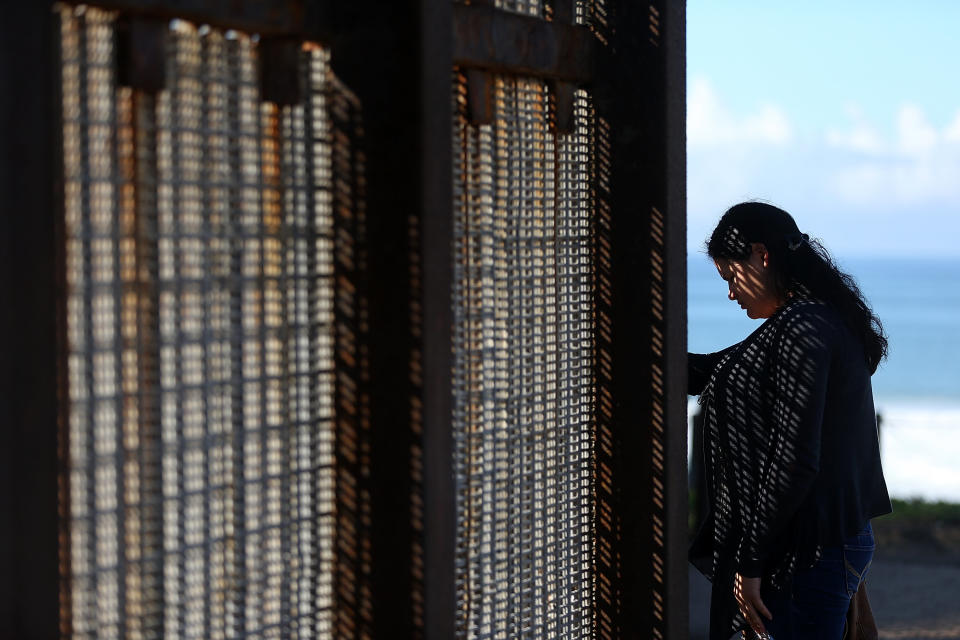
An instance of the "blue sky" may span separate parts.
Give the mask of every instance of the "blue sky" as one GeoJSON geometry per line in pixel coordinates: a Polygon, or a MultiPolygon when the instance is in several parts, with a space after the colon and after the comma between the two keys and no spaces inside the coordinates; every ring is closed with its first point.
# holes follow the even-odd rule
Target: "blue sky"
{"type": "Polygon", "coordinates": [[[745,199],[762,199],[783,207],[794,215],[803,231],[822,239],[838,257],[889,255],[960,257],[960,80],[960,2],[954,0],[761,2],[757,0],[687,0],[688,135],[688,246],[696,251],[726,206],[745,199]]]}

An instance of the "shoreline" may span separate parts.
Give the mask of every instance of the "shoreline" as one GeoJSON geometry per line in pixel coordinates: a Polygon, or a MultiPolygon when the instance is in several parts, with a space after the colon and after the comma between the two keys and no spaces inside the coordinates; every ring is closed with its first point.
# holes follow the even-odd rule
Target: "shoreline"
{"type": "Polygon", "coordinates": [[[880,432],[881,457],[889,491],[892,497],[907,499],[919,497],[929,501],[943,500],[951,502],[960,502],[960,466],[956,465],[960,457],[960,403],[944,399],[910,399],[906,400],[877,400],[878,412],[881,417],[880,432]]]}
{"type": "MultiPolygon", "coordinates": [[[[887,396],[875,399],[880,421],[879,430],[882,462],[888,490],[892,498],[907,500],[918,498],[928,501],[945,501],[960,504],[960,432],[960,399],[942,398],[899,398],[887,396]]],[[[692,415],[697,411],[697,399],[691,396],[688,400],[688,460],[691,453],[692,415]]]]}

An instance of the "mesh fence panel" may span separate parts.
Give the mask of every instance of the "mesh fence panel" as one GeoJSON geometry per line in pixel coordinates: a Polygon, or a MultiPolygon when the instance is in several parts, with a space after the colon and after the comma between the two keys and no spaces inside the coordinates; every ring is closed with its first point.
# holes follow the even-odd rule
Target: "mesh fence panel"
{"type": "MultiPolygon", "coordinates": [[[[94,8],[61,10],[64,188],[67,297],[68,400],[66,414],[69,533],[63,611],[74,637],[291,638],[330,637],[334,630],[333,602],[337,588],[355,590],[362,572],[342,570],[352,584],[338,586],[337,551],[361,547],[362,526],[334,540],[334,513],[341,493],[335,453],[340,438],[356,442],[349,420],[335,416],[339,387],[356,385],[350,370],[333,377],[338,333],[359,334],[335,312],[336,276],[356,228],[339,226],[340,216],[358,225],[357,157],[350,148],[357,133],[355,106],[330,76],[326,52],[305,45],[299,66],[304,98],[300,105],[280,108],[260,101],[256,78],[257,44],[248,36],[173,21],[167,34],[166,89],[153,97],[116,83],[115,15],[94,8]],[[336,228],[348,236],[338,246],[336,228]]],[[[339,296],[352,312],[362,307],[346,273],[339,296]]]]}
{"type": "Polygon", "coordinates": [[[549,119],[549,93],[544,82],[501,78],[495,80],[495,123],[476,127],[466,121],[466,80],[461,76],[454,81],[458,118],[455,127],[454,427],[458,522],[456,563],[460,636],[472,638],[579,638],[592,636],[592,577],[594,344],[592,252],[592,163],[593,115],[586,93],[577,93],[575,133],[558,137],[552,132],[549,119]]]}

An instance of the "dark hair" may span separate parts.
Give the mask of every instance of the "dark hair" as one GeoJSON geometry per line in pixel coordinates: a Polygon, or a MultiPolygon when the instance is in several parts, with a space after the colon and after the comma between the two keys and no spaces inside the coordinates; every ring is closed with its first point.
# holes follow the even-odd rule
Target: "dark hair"
{"type": "Polygon", "coordinates": [[[749,257],[752,243],[764,243],[769,254],[769,264],[773,271],[778,295],[785,299],[790,295],[816,299],[833,306],[862,342],[869,370],[872,374],[887,355],[888,343],[881,322],[869,306],[853,278],[840,270],[820,242],[802,234],[792,216],[780,208],[761,202],[745,202],[733,206],[724,213],[707,242],[707,253],[712,258],[743,260],[749,257]]]}

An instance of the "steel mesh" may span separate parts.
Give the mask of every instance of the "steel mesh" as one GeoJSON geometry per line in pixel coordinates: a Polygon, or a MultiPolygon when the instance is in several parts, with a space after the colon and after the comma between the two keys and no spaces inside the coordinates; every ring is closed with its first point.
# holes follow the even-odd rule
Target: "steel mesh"
{"type": "Polygon", "coordinates": [[[454,80],[458,119],[455,125],[454,431],[458,522],[456,564],[459,636],[471,638],[592,638],[592,589],[594,341],[592,250],[592,163],[593,114],[587,93],[576,94],[575,133],[557,137],[549,123],[549,93],[544,82],[497,77],[495,83],[495,123],[472,127],[465,118],[466,82],[462,76],[454,80]]]}
{"type": "MultiPolygon", "coordinates": [[[[330,101],[342,112],[355,108],[332,89],[326,52],[306,46],[301,56],[302,105],[281,108],[260,101],[256,78],[256,43],[246,35],[173,22],[169,31],[165,90],[153,97],[118,85],[115,79],[114,14],[87,8],[61,10],[64,188],[67,300],[68,395],[66,413],[69,532],[63,614],[74,637],[311,638],[332,636],[335,581],[334,515],[337,498],[334,367],[336,228],[334,159],[349,154],[353,131],[336,129],[350,118],[330,117],[330,101]]],[[[358,194],[345,192],[336,205],[348,212],[358,194]]]]}

